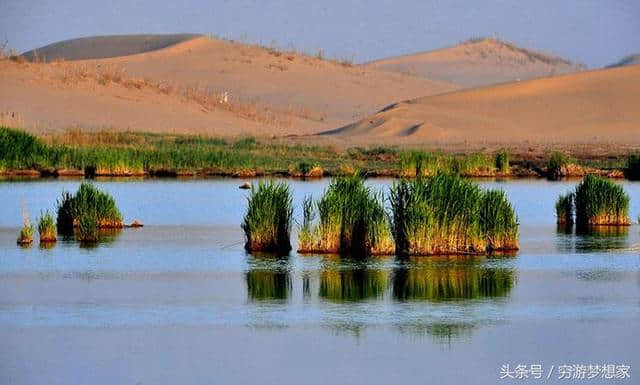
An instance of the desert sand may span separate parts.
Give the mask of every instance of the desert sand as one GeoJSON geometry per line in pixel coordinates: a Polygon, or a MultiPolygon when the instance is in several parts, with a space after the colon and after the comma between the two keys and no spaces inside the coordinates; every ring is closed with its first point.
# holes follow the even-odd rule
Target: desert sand
{"type": "Polygon", "coordinates": [[[442,145],[466,143],[470,146],[499,143],[508,145],[563,144],[613,144],[640,145],[640,110],[637,105],[640,98],[640,66],[627,66],[618,68],[600,70],[461,91],[409,100],[391,105],[376,114],[350,125],[325,133],[329,136],[338,136],[354,143],[371,142],[442,145]]]}
{"type": "Polygon", "coordinates": [[[87,37],[72,39],[54,43],[43,47],[25,52],[22,54],[27,60],[36,61],[34,60],[49,62],[62,59],[67,60],[96,59],[123,56],[137,54],[156,50],[164,48],[202,36],[197,34],[154,34],[152,35],[118,35],[87,37]]]}
{"type": "Polygon", "coordinates": [[[475,39],[443,49],[378,60],[366,63],[365,67],[413,75],[434,80],[444,81],[457,84],[464,87],[475,87],[514,81],[545,77],[581,71],[584,67],[558,57],[548,54],[520,48],[511,43],[491,38],[475,39]]]}
{"type": "MultiPolygon", "coordinates": [[[[640,66],[628,66],[560,75],[560,71],[574,71],[581,68],[564,60],[528,51],[490,39],[474,41],[449,49],[423,54],[441,70],[438,81],[380,69],[376,63],[415,61],[415,55],[360,66],[297,53],[186,34],[176,43],[167,45],[176,35],[154,40],[144,36],[118,37],[129,41],[124,46],[137,48],[140,53],[99,59],[84,59],[79,53],[89,43],[82,39],[61,45],[61,52],[72,52],[78,60],[37,63],[5,59],[0,61],[0,112],[18,117],[19,124],[32,132],[50,132],[76,128],[87,130],[120,130],[201,134],[217,136],[254,136],[289,141],[346,146],[377,145],[406,145],[466,151],[504,146],[532,149],[579,145],[599,146],[609,152],[640,145],[640,111],[636,108],[640,95],[640,66]],[[463,89],[475,81],[500,81],[517,76],[540,76],[553,73],[557,76],[469,89],[463,89]],[[460,56],[484,58],[446,72],[447,64],[460,56]],[[147,51],[151,40],[165,48],[147,51]],[[460,82],[460,67],[468,78],[460,82]],[[458,80],[456,85],[442,80],[458,80]]],[[[96,38],[112,55],[121,41],[96,38]]],[[[94,49],[84,54],[97,54],[94,49]]]]}
{"type": "Polygon", "coordinates": [[[0,111],[15,113],[22,117],[27,129],[41,131],[61,130],[69,128],[179,132],[229,136],[238,135],[275,136],[291,134],[308,134],[337,127],[366,116],[395,101],[454,90],[459,87],[447,83],[369,69],[310,56],[204,37],[195,37],[159,50],[124,56],[95,60],[57,61],[49,64],[35,63],[16,63],[7,59],[0,64],[0,111]],[[92,76],[86,77],[86,73],[116,73],[118,78],[136,79],[141,87],[123,85],[122,81],[103,84],[92,76]]]}

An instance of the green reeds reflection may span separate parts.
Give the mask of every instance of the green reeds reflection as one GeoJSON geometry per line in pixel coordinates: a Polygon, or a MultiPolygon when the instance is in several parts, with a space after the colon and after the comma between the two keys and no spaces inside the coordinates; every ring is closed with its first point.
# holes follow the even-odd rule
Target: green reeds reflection
{"type": "Polygon", "coordinates": [[[328,257],[319,275],[320,279],[319,296],[330,301],[339,302],[355,302],[370,299],[381,298],[388,287],[388,271],[381,269],[377,269],[362,263],[346,264],[341,262],[337,259],[328,257]]]}
{"type": "Polygon", "coordinates": [[[427,259],[411,259],[394,269],[392,291],[394,299],[401,301],[444,301],[504,297],[508,296],[515,283],[515,274],[513,270],[505,268],[490,268],[480,265],[472,259],[467,257],[436,257],[427,259]]]}
{"type": "Polygon", "coordinates": [[[289,271],[288,259],[268,254],[253,255],[249,263],[249,268],[245,275],[249,299],[254,301],[273,300],[287,300],[290,296],[292,289],[292,282],[289,271]]]}

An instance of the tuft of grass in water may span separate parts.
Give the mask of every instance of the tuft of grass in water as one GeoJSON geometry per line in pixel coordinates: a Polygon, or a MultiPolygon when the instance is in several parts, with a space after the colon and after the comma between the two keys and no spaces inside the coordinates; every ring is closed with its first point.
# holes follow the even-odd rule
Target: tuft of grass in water
{"type": "Polygon", "coordinates": [[[393,184],[390,193],[390,200],[392,212],[391,230],[395,240],[396,256],[478,253],[483,253],[504,250],[517,250],[518,224],[513,208],[502,191],[496,190],[483,191],[476,185],[455,175],[440,173],[430,179],[419,178],[412,181],[402,180],[393,184]]]}
{"type": "Polygon", "coordinates": [[[574,214],[575,204],[574,206],[575,197],[574,193],[568,193],[563,195],[560,195],[556,201],[555,208],[556,212],[557,224],[570,226],[574,224],[574,214]]]}
{"type": "Polygon", "coordinates": [[[248,200],[248,207],[242,225],[246,240],[245,247],[247,251],[263,251],[283,253],[288,253],[291,249],[290,235],[293,212],[291,191],[287,183],[276,183],[271,181],[267,183],[259,182],[257,188],[253,185],[248,200]]]}
{"type": "Polygon", "coordinates": [[[34,230],[33,225],[29,224],[24,224],[20,231],[17,241],[20,244],[27,245],[32,243],[33,242],[33,238],[34,230]]]}
{"type": "Polygon", "coordinates": [[[502,149],[496,153],[495,156],[495,168],[501,172],[502,173],[509,173],[510,169],[510,159],[508,151],[506,149],[502,149]]]}
{"type": "Polygon", "coordinates": [[[99,238],[99,221],[94,212],[82,212],[77,219],[78,224],[77,229],[76,239],[81,242],[88,243],[93,243],[98,242],[99,238]]]}
{"type": "Polygon", "coordinates": [[[123,228],[122,216],[116,205],[115,199],[107,193],[99,190],[93,185],[86,182],[82,184],[74,196],[64,190],[61,197],[57,202],[57,228],[61,233],[70,234],[76,225],[79,225],[79,219],[84,214],[95,218],[99,228],[123,228]]]}
{"type": "Polygon", "coordinates": [[[52,214],[48,210],[42,213],[38,219],[38,231],[41,243],[52,242],[56,242],[57,238],[56,224],[52,214]]]}
{"type": "Polygon", "coordinates": [[[23,220],[23,226],[20,231],[19,235],[17,239],[17,243],[23,245],[30,245],[33,241],[33,236],[34,230],[33,226],[30,222],[29,214],[23,200],[21,200],[21,208],[23,220]]]}
{"type": "Polygon", "coordinates": [[[629,212],[629,197],[621,186],[609,180],[593,175],[588,175],[577,185],[575,193],[576,223],[581,228],[594,225],[630,225],[629,212]]]}
{"type": "Polygon", "coordinates": [[[374,254],[391,254],[393,250],[393,243],[388,228],[388,221],[383,205],[383,197],[364,185],[364,179],[360,176],[333,179],[321,198],[314,205],[310,198],[306,198],[303,204],[305,217],[303,221],[303,226],[299,234],[299,252],[314,252],[348,254],[359,257],[374,254]],[[319,220],[315,222],[311,218],[317,212],[319,220]]]}
{"type": "Polygon", "coordinates": [[[634,153],[628,155],[625,170],[625,175],[628,179],[633,180],[640,180],[640,153],[634,153]]]}

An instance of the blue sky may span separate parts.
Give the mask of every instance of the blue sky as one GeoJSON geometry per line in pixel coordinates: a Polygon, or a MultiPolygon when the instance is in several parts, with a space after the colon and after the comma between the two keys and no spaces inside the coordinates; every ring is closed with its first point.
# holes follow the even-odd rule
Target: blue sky
{"type": "Polygon", "coordinates": [[[312,53],[322,49],[326,56],[360,62],[385,57],[434,49],[454,44],[472,37],[497,36],[525,47],[550,52],[593,67],[601,67],[629,54],[640,52],[640,0],[543,0],[519,1],[497,0],[471,1],[421,1],[347,0],[283,1],[254,0],[170,2],[143,0],[82,1],[78,0],[0,0],[0,40],[7,40],[10,47],[23,51],[58,41],[77,37],[109,34],[194,32],[214,35],[241,41],[271,45],[312,53]]]}

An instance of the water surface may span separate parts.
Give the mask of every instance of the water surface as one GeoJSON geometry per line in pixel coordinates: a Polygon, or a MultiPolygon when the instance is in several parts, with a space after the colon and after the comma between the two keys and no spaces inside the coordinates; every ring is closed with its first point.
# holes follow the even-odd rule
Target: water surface
{"type": "MultiPolygon", "coordinates": [[[[488,257],[372,258],[364,261],[332,256],[291,254],[286,257],[245,254],[240,226],[247,193],[237,188],[241,181],[230,179],[206,180],[97,181],[98,185],[115,196],[127,222],[137,218],[147,225],[141,229],[127,229],[92,248],[82,248],[72,240],[61,240],[54,248],[16,247],[21,199],[34,218],[42,209],[53,209],[62,189],[74,191],[81,182],[53,180],[0,182],[0,197],[5,204],[0,220],[0,381],[9,384],[91,383],[95,384],[136,383],[306,383],[499,383],[501,365],[617,364],[631,365],[631,383],[636,383],[640,342],[640,228],[636,225],[618,233],[581,235],[557,229],[552,206],[557,195],[571,189],[574,183],[521,180],[479,182],[485,186],[505,189],[519,216],[521,252],[514,256],[488,257]]],[[[319,197],[328,180],[308,182],[292,181],[297,218],[301,200],[307,193],[319,197]]],[[[632,199],[632,219],[640,214],[640,183],[623,182],[632,199]]],[[[373,187],[386,190],[391,181],[371,180],[373,187]]],[[[588,381],[609,383],[613,380],[599,378],[588,381]]],[[[547,382],[561,382],[555,373],[547,382]]]]}

